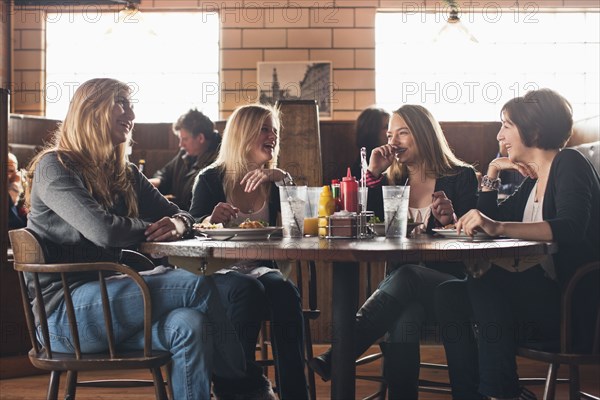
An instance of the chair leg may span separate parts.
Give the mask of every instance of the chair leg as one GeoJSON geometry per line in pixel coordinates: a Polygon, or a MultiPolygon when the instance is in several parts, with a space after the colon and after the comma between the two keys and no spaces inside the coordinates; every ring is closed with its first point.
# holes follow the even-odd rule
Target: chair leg
{"type": "Polygon", "coordinates": [[[569,367],[569,375],[570,379],[569,390],[569,400],[580,400],[580,388],[579,365],[570,364],[569,367]]]}
{"type": "MultiPolygon", "coordinates": [[[[261,360],[267,360],[268,358],[268,343],[269,343],[266,339],[267,326],[267,322],[266,321],[262,321],[261,325],[261,329],[259,335],[259,340],[260,354],[261,360]]],[[[263,367],[263,374],[268,377],[268,366],[264,366],[266,367],[263,367]]]]}
{"type": "Polygon", "coordinates": [[[560,364],[552,363],[549,366],[546,381],[546,385],[544,390],[543,399],[546,400],[554,400],[555,396],[556,382],[557,375],[560,364]]]}
{"type": "Polygon", "coordinates": [[[58,400],[58,393],[61,374],[61,371],[52,371],[50,377],[48,391],[47,396],[47,400],[58,400]]]}
{"type": "MultiPolygon", "coordinates": [[[[380,399],[385,400],[387,393],[387,382],[384,380],[380,382],[379,387],[377,393],[380,399]]],[[[381,362],[380,372],[381,376],[384,376],[384,360],[382,357],[381,362]]]]}
{"type": "Polygon", "coordinates": [[[65,391],[65,400],[74,400],[76,395],[77,379],[78,374],[77,371],[68,371],[67,374],[67,381],[65,391]]]}
{"type": "MultiPolygon", "coordinates": [[[[310,360],[314,357],[313,352],[312,345],[312,341],[310,327],[310,323],[308,319],[305,319],[304,323],[305,337],[305,348],[306,360],[310,360]]],[[[316,388],[315,375],[313,370],[307,365],[306,368],[308,377],[309,393],[311,400],[316,400],[316,388]]]]}
{"type": "Polygon", "coordinates": [[[160,367],[150,369],[154,380],[155,392],[155,396],[157,400],[168,400],[164,382],[161,371],[160,367]]]}
{"type": "Polygon", "coordinates": [[[169,399],[174,400],[173,390],[171,373],[172,371],[172,361],[169,361],[164,367],[165,376],[166,380],[167,391],[169,396],[169,399]]]}

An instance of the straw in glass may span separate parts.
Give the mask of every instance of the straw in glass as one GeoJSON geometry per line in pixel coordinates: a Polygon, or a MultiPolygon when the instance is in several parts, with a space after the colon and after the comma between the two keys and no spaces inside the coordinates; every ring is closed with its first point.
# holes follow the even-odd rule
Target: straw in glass
{"type": "MultiPolygon", "coordinates": [[[[393,216],[392,217],[390,222],[389,220],[388,226],[385,233],[387,234],[392,225],[392,222],[396,219],[401,205],[399,205],[394,212],[393,216]]],[[[403,189],[399,197],[402,198],[406,189],[409,180],[408,176],[405,182],[403,189]]]]}
{"type": "Polygon", "coordinates": [[[299,232],[302,232],[299,222],[292,206],[292,199],[290,195],[288,190],[288,186],[284,180],[283,184],[285,189],[286,194],[288,203],[294,220],[294,222],[299,232]]]}
{"type": "MultiPolygon", "coordinates": [[[[366,149],[365,147],[361,147],[360,151],[361,169],[361,178],[360,182],[362,190],[361,193],[361,202],[362,203],[363,198],[362,194],[363,192],[362,191],[366,190],[366,174],[368,166],[366,159],[366,149]]],[[[361,205],[362,207],[361,211],[366,211],[366,204],[362,204],[361,205]]]]}

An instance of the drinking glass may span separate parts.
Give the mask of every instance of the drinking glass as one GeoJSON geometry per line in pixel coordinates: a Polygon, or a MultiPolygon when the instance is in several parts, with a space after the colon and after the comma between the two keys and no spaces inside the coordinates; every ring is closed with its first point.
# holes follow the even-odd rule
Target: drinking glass
{"type": "Polygon", "coordinates": [[[402,238],[406,237],[408,214],[408,210],[410,190],[410,186],[383,186],[383,199],[385,219],[385,236],[389,238],[402,238]]]}
{"type": "Polygon", "coordinates": [[[304,228],[304,234],[311,236],[318,236],[318,205],[322,187],[307,187],[307,200],[305,209],[304,228]]]}
{"type": "Polygon", "coordinates": [[[281,213],[283,230],[283,237],[303,237],[305,210],[307,199],[307,186],[279,186],[280,196],[281,213]]]}

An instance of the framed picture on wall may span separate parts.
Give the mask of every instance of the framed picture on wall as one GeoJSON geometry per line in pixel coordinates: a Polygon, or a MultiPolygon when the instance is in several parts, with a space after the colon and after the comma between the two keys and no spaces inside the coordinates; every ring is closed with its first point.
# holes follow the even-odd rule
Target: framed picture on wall
{"type": "Polygon", "coordinates": [[[264,104],[274,104],[279,100],[316,100],[319,108],[319,119],[332,119],[332,97],[333,93],[332,80],[332,63],[328,61],[302,61],[300,62],[258,62],[257,66],[258,88],[259,101],[264,104]]]}

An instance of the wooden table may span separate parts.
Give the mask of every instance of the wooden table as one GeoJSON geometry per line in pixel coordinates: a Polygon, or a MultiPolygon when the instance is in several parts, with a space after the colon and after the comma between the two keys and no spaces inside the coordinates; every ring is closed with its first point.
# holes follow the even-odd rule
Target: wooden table
{"type": "Polygon", "coordinates": [[[279,239],[251,241],[233,241],[191,240],[167,242],[143,243],[140,247],[141,252],[173,257],[177,260],[193,260],[198,269],[194,271],[201,274],[209,259],[306,260],[331,262],[333,266],[332,311],[333,326],[332,349],[332,374],[331,399],[355,399],[354,317],[358,308],[359,270],[359,262],[390,261],[403,263],[425,261],[447,262],[458,261],[472,261],[497,258],[512,258],[516,260],[525,260],[530,257],[551,254],[556,251],[556,246],[551,243],[506,239],[486,241],[437,238],[426,235],[420,235],[415,238],[405,239],[388,239],[380,237],[363,240],[351,240],[347,239],[329,240],[315,238],[279,239]]]}

